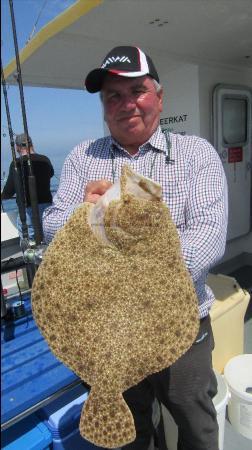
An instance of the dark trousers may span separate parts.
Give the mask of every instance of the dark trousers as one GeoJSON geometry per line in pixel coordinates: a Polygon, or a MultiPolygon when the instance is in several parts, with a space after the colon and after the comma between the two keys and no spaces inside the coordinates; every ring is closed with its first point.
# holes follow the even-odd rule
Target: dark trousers
{"type": "Polygon", "coordinates": [[[148,377],[142,382],[126,391],[123,395],[132,412],[135,422],[137,436],[134,442],[121,448],[125,450],[150,450],[150,444],[153,440],[152,406],[155,396],[170,412],[178,427],[178,450],[218,450],[218,426],[215,408],[211,400],[217,394],[217,381],[212,366],[212,351],[214,347],[214,342],[209,315],[201,321],[198,335],[195,342],[190,349],[169,368],[148,377]]]}

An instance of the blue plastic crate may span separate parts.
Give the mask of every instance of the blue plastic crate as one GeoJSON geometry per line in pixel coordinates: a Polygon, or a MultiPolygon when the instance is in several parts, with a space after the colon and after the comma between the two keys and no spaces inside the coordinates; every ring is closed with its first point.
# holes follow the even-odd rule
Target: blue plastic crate
{"type": "Polygon", "coordinates": [[[49,449],[49,446],[52,442],[52,435],[44,423],[40,421],[38,417],[34,414],[13,425],[9,428],[1,433],[2,443],[1,450],[42,450],[49,449]]]}
{"type": "Polygon", "coordinates": [[[1,389],[1,424],[3,425],[10,420],[47,398],[53,395],[63,388],[78,380],[78,377],[57,359],[50,349],[46,341],[40,332],[33,318],[31,309],[30,296],[23,296],[27,315],[15,321],[1,321],[1,374],[2,378],[1,389]]]}
{"type": "Polygon", "coordinates": [[[83,405],[88,396],[88,391],[83,385],[79,385],[59,398],[40,410],[38,413],[40,418],[44,420],[44,422],[52,434],[53,444],[53,450],[71,450],[75,449],[82,450],[97,450],[98,448],[80,436],[79,425],[80,417],[83,405]]]}

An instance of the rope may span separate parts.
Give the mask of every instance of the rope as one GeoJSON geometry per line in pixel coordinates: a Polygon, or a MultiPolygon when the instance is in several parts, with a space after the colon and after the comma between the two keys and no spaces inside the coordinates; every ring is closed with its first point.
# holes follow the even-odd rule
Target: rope
{"type": "Polygon", "coordinates": [[[47,1],[48,0],[45,0],[38,15],[33,27],[32,31],[26,42],[26,46],[28,44],[31,39],[32,39],[34,34],[36,30],[37,25],[43,10],[45,8],[47,1]]]}

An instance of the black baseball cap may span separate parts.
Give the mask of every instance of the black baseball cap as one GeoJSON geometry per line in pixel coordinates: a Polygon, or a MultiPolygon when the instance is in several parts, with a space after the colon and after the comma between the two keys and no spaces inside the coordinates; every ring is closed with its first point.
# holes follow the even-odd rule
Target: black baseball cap
{"type": "Polygon", "coordinates": [[[85,84],[87,91],[91,93],[99,92],[101,90],[104,79],[107,73],[113,74],[126,77],[140,77],[146,75],[148,75],[159,82],[159,77],[151,58],[140,49],[140,48],[132,46],[120,46],[114,48],[107,54],[102,63],[100,68],[97,68],[91,71],[86,77],[85,84]]]}
{"type": "MultiPolygon", "coordinates": [[[[15,142],[17,146],[27,146],[27,141],[26,134],[24,133],[17,135],[16,136],[15,142]]],[[[28,138],[28,144],[31,145],[32,145],[32,140],[29,135],[28,138]]]]}

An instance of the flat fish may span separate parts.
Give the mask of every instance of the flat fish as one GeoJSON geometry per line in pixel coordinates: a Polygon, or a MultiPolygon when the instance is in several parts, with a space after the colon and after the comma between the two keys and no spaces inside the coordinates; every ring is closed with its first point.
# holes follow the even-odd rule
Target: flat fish
{"type": "Polygon", "coordinates": [[[32,290],[32,307],[35,320],[54,354],[92,388],[82,411],[79,428],[81,435],[96,445],[108,448],[121,447],[135,440],[136,434],[133,416],[123,397],[124,392],[150,375],[170,366],[190,348],[196,337],[199,326],[198,302],[192,281],[182,257],[179,237],[167,206],[162,200],[161,186],[135,172],[128,166],[123,166],[121,178],[96,204],[85,203],[76,209],[65,225],[56,234],[46,253],[34,279],[32,290]]]}

